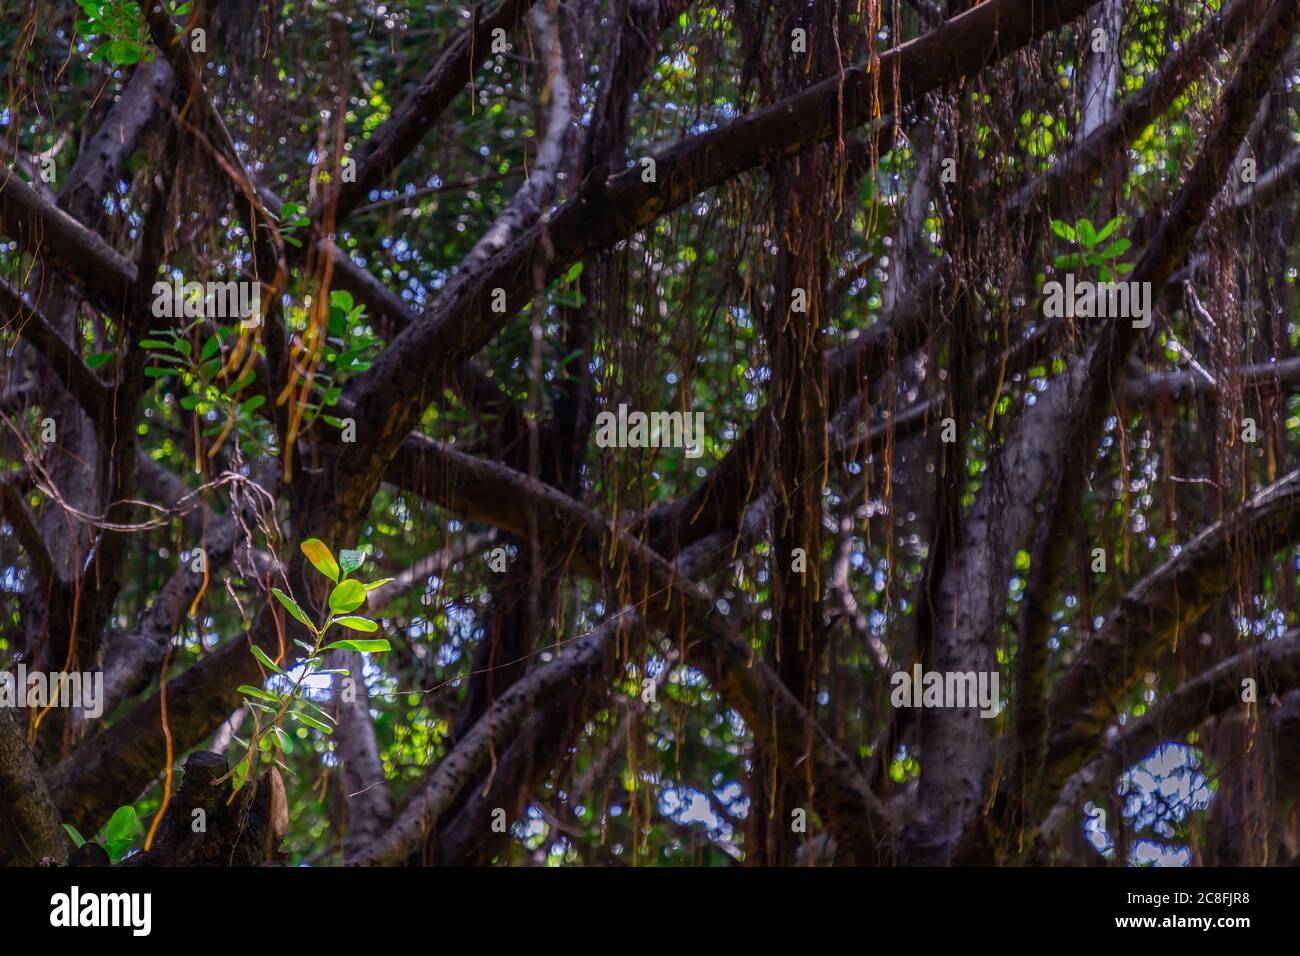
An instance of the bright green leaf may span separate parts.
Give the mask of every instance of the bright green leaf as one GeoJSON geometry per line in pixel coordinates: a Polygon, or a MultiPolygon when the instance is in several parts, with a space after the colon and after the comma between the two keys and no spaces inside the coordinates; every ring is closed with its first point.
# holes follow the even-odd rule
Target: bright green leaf
{"type": "Polygon", "coordinates": [[[277,696],[265,690],[245,684],[239,686],[238,691],[248,696],[251,696],[259,699],[278,703],[279,699],[277,696]]]}
{"type": "Polygon", "coordinates": [[[257,660],[272,671],[278,674],[284,674],[284,672],[279,666],[274,663],[258,645],[254,644],[252,647],[252,653],[257,660]]]}
{"type": "Polygon", "coordinates": [[[334,623],[354,630],[370,633],[372,633],[378,630],[378,624],[375,622],[363,617],[350,615],[339,617],[334,619],[334,623]]]}
{"type": "Polygon", "coordinates": [[[106,840],[111,841],[128,838],[137,820],[137,815],[133,806],[127,805],[118,808],[109,820],[106,830],[106,840]]]}
{"type": "Polygon", "coordinates": [[[294,599],[277,588],[274,587],[270,590],[294,618],[314,632],[315,632],[315,626],[294,599]]]}
{"type": "Polygon", "coordinates": [[[333,734],[333,729],[324,723],[299,711],[294,711],[292,714],[296,719],[308,726],[321,731],[326,734],[333,734]]]}
{"type": "Polygon", "coordinates": [[[361,606],[366,600],[366,588],[357,580],[345,580],[334,588],[329,598],[329,607],[332,612],[338,614],[346,614],[361,606]]]}

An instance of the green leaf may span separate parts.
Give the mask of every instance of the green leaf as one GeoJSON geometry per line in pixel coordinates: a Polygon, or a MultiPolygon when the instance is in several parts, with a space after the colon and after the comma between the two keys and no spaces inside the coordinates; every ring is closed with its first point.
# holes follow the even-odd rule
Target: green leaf
{"type": "Polygon", "coordinates": [[[62,825],[75,847],[80,848],[85,844],[85,840],[76,829],[70,824],[64,823],[62,825]]]}
{"type": "Polygon", "coordinates": [[[1051,220],[1051,229],[1057,236],[1071,242],[1077,242],[1077,235],[1074,228],[1062,221],[1058,220],[1051,220]]]}
{"type": "Polygon", "coordinates": [[[332,612],[338,614],[346,614],[361,606],[366,600],[366,590],[363,584],[355,580],[345,580],[334,588],[329,598],[329,607],[332,612]]]}
{"type": "Polygon", "coordinates": [[[345,549],[340,551],[339,558],[339,565],[343,574],[349,574],[359,569],[364,562],[365,554],[361,550],[345,549]]]}
{"type": "Polygon", "coordinates": [[[1123,217],[1117,216],[1108,221],[1096,235],[1094,243],[1099,244],[1107,239],[1121,223],[1123,217]]]}
{"type": "Polygon", "coordinates": [[[252,652],[255,658],[262,664],[276,673],[283,675],[284,671],[269,658],[269,656],[255,643],[252,647],[252,652]]]}
{"type": "Polygon", "coordinates": [[[106,841],[112,841],[125,839],[129,840],[130,834],[137,820],[136,812],[133,806],[127,805],[118,808],[109,820],[106,830],[106,841]]]}
{"type": "Polygon", "coordinates": [[[337,721],[333,715],[323,708],[311,701],[302,701],[305,706],[310,708],[318,714],[320,719],[327,721],[331,725],[336,725],[337,721]]]}
{"type": "Polygon", "coordinates": [[[334,619],[334,623],[354,630],[370,633],[372,633],[378,630],[378,624],[372,620],[359,616],[348,615],[340,617],[334,619]]]}
{"type": "Polygon", "coordinates": [[[200,404],[201,400],[200,396],[192,394],[182,398],[179,403],[181,408],[192,411],[200,404]]]}
{"type": "Polygon", "coordinates": [[[335,582],[339,582],[340,567],[329,548],[317,538],[311,538],[302,543],[301,550],[317,570],[335,582]]]}
{"type": "Polygon", "coordinates": [[[315,633],[315,626],[294,599],[279,589],[272,587],[272,592],[293,617],[315,633]]]}
{"type": "Polygon", "coordinates": [[[255,380],[256,374],[254,370],[251,370],[224,390],[223,394],[228,397],[232,396],[245,389],[255,380]]]}
{"type": "Polygon", "coordinates": [[[218,337],[214,335],[209,338],[202,347],[199,358],[201,362],[205,362],[214,356],[220,347],[220,343],[218,337]]]}
{"type": "Polygon", "coordinates": [[[236,766],[233,775],[232,783],[233,789],[236,793],[242,788],[247,778],[249,770],[249,759],[246,755],[236,766]]]}
{"type": "Polygon", "coordinates": [[[1098,234],[1089,219],[1085,218],[1081,218],[1077,224],[1077,234],[1087,248],[1091,248],[1096,245],[1098,238],[1098,234]]]}
{"type": "Polygon", "coordinates": [[[1124,254],[1132,245],[1131,240],[1124,238],[1120,238],[1102,250],[1098,254],[1106,258],[1116,258],[1124,254]]]}
{"type": "Polygon", "coordinates": [[[344,290],[335,290],[330,293],[330,303],[346,312],[350,312],[354,306],[353,298],[350,293],[344,290]]]}
{"type": "Polygon", "coordinates": [[[86,364],[89,369],[96,370],[108,363],[113,357],[113,353],[109,352],[100,352],[89,355],[86,359],[86,364]]]}
{"type": "MultiPolygon", "coordinates": [[[[321,650],[338,649],[369,653],[379,653],[391,651],[391,646],[386,639],[345,639],[328,644],[321,650]]],[[[363,627],[357,630],[365,630],[363,627]]]]}
{"type": "Polygon", "coordinates": [[[146,349],[172,349],[172,342],[164,341],[154,339],[145,339],[140,341],[139,345],[146,349]]]}
{"type": "Polygon", "coordinates": [[[258,394],[239,404],[239,414],[245,414],[253,412],[264,404],[267,396],[258,394]]]}
{"type": "Polygon", "coordinates": [[[364,585],[367,592],[371,591],[381,586],[394,580],[392,577],[386,577],[364,585]]]}
{"type": "Polygon", "coordinates": [[[327,330],[329,335],[341,340],[346,336],[347,328],[347,322],[346,315],[337,308],[331,308],[327,321],[327,330]]]}
{"type": "Polygon", "coordinates": [[[162,378],[174,374],[174,370],[150,366],[144,369],[145,376],[151,378],[162,378]]]}
{"type": "Polygon", "coordinates": [[[238,687],[239,692],[259,699],[279,703],[279,698],[275,695],[265,690],[245,684],[238,687]]]}
{"type": "Polygon", "coordinates": [[[293,744],[292,739],[279,725],[271,727],[272,733],[279,747],[286,753],[293,753],[293,744]]]}
{"type": "Polygon", "coordinates": [[[333,729],[324,723],[299,711],[294,711],[291,716],[308,726],[321,731],[326,734],[332,734],[333,729]]]}

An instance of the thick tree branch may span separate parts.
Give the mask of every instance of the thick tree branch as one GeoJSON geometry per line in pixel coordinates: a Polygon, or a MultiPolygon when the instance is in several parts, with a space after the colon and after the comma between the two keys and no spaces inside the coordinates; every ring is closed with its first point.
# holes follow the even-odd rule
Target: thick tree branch
{"type": "Polygon", "coordinates": [[[586,178],[577,196],[546,221],[525,232],[479,270],[455,275],[423,319],[398,336],[350,390],[365,435],[343,465],[344,480],[364,482],[392,456],[450,370],[488,343],[533,294],[536,274],[551,279],[588,254],[626,237],[702,191],[754,168],[794,154],[811,144],[837,136],[842,128],[860,125],[897,102],[907,105],[944,83],[972,73],[1077,16],[1091,4],[1085,0],[989,0],[923,36],[886,52],[872,68],[854,67],[770,106],[660,152],[654,157],[656,176],[647,182],[640,166],[607,178],[599,168],[586,178]],[[489,307],[497,288],[505,291],[507,310],[496,313],[489,307]],[[419,394],[411,395],[411,380],[421,382],[419,394]]]}
{"type": "Polygon", "coordinates": [[[630,587],[646,620],[670,636],[690,633],[686,659],[701,670],[788,767],[811,756],[816,780],[817,806],[824,809],[845,845],[863,861],[875,858],[887,828],[888,817],[851,762],[765,663],[755,657],[747,641],[724,621],[709,598],[656,553],[562,493],[496,463],[472,458],[438,442],[412,435],[395,460],[388,477],[402,486],[424,474],[440,476],[425,488],[425,494],[444,507],[470,519],[488,522],[512,534],[527,534],[530,518],[539,521],[539,534],[551,541],[571,542],[571,568],[599,582],[611,574],[624,582],[622,594],[630,587]],[[803,747],[810,726],[813,734],[813,753],[805,753],[803,747]]]}
{"type": "Polygon", "coordinates": [[[99,236],[62,210],[52,206],[31,186],[24,182],[10,169],[0,175],[0,229],[17,241],[20,248],[69,281],[95,306],[117,318],[129,314],[128,301],[137,276],[134,266],[99,236]]]}
{"type": "Polygon", "coordinates": [[[72,847],[60,824],[60,818],[33,755],[28,747],[24,723],[12,707],[0,707],[0,866],[35,866],[47,857],[61,864],[72,847]]]}
{"type": "Polygon", "coordinates": [[[0,314],[4,319],[5,327],[14,326],[17,331],[48,364],[88,418],[102,427],[107,425],[105,411],[112,391],[86,365],[78,352],[63,338],[44,314],[24,299],[8,282],[0,278],[0,314]]]}
{"type": "Polygon", "coordinates": [[[471,25],[449,42],[433,66],[399,108],[367,141],[357,166],[355,183],[339,182],[332,194],[327,193],[310,217],[317,228],[322,221],[323,210],[333,201],[336,222],[343,222],[415,148],[457,95],[472,78],[474,68],[488,56],[493,32],[498,29],[511,30],[534,4],[535,0],[504,0],[486,14],[480,14],[480,5],[475,5],[471,25]]]}
{"type": "Polygon", "coordinates": [[[1292,630],[1286,635],[1252,646],[1202,673],[1150,707],[1144,716],[1106,734],[1102,751],[1085,766],[1074,772],[1056,796],[1056,802],[1044,819],[1037,838],[1039,842],[1059,830],[1093,787],[1113,778],[1127,766],[1146,755],[1164,741],[1179,741],[1207,719],[1247,706],[1242,700],[1244,679],[1257,680],[1256,697],[1262,703],[1271,693],[1280,696],[1300,684],[1300,631],[1292,630]]]}
{"type": "Polygon", "coordinates": [[[0,480],[0,516],[14,529],[14,535],[27,556],[33,572],[40,583],[43,591],[60,583],[56,573],[55,566],[45,541],[21,493],[13,481],[0,480]]]}
{"type": "Polygon", "coordinates": [[[1044,795],[1057,794],[1064,783],[1096,750],[1106,727],[1116,718],[1127,694],[1145,670],[1203,614],[1215,598],[1229,590],[1235,578],[1234,548],[1247,541],[1253,554],[1269,555],[1300,540],[1300,470],[1265,488],[1221,520],[1203,530],[1176,554],[1132,587],[1101,629],[1082,648],[1052,691],[1048,705],[1051,733],[1043,782],[1044,795]]]}
{"type": "MultiPolygon", "coordinates": [[[[1044,750],[1046,725],[1041,719],[1041,704],[1045,697],[1045,649],[1056,588],[1070,540],[1080,517],[1078,503],[1104,423],[1127,368],[1127,359],[1142,334],[1129,317],[1112,319],[1085,360],[1087,386],[1078,406],[1072,403],[1055,428],[1068,428],[1068,437],[1059,447],[1059,473],[1052,487],[1032,553],[1032,567],[1021,617],[1020,652],[1030,663],[1020,668],[1019,692],[1028,709],[1020,724],[1028,777],[1036,782],[1044,750]]],[[[1191,172],[1132,272],[1131,279],[1160,289],[1186,257],[1215,197],[1220,193],[1237,148],[1270,85],[1277,66],[1287,50],[1300,16],[1300,6],[1289,0],[1274,0],[1220,103],[1216,122],[1191,172]]]]}

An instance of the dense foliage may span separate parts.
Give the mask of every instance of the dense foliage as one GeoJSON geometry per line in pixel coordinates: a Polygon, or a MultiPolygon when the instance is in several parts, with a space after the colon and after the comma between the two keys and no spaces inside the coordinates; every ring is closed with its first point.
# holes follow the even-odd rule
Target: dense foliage
{"type": "Polygon", "coordinates": [[[7,81],[0,188],[0,667],[104,673],[105,711],[0,707],[0,789],[14,809],[0,824],[0,862],[34,862],[97,841],[119,862],[251,862],[608,865],[1191,862],[1272,865],[1300,860],[1296,571],[1300,551],[1300,342],[1295,289],[1300,128],[1295,0],[910,0],[567,0],[440,3],[21,2],[0,28],[7,81]],[[895,675],[913,670],[996,675],[994,707],[898,707],[895,675]],[[203,772],[241,811],[188,838],[187,756],[211,751],[203,772]],[[1045,303],[1051,283],[1147,283],[1147,309],[1045,303]],[[686,415],[683,429],[609,430],[629,410],[686,415]],[[230,282],[246,294],[242,312],[205,285],[230,282]]]}

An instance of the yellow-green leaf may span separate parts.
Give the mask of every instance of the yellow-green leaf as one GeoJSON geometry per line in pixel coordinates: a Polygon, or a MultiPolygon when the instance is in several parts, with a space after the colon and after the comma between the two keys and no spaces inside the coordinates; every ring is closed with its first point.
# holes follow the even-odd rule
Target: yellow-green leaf
{"type": "Polygon", "coordinates": [[[321,650],[340,649],[371,653],[387,652],[392,649],[387,639],[344,639],[328,645],[321,650]]]}
{"type": "Polygon", "coordinates": [[[355,630],[370,633],[372,633],[378,630],[378,624],[366,618],[358,616],[343,616],[335,619],[334,623],[355,630]]]}
{"type": "Polygon", "coordinates": [[[340,567],[329,548],[319,539],[311,538],[302,543],[301,550],[314,566],[319,571],[335,582],[339,581],[340,567]]]}
{"type": "Polygon", "coordinates": [[[326,724],[299,711],[294,711],[293,715],[296,719],[305,724],[326,734],[332,734],[333,730],[326,724]]]}

